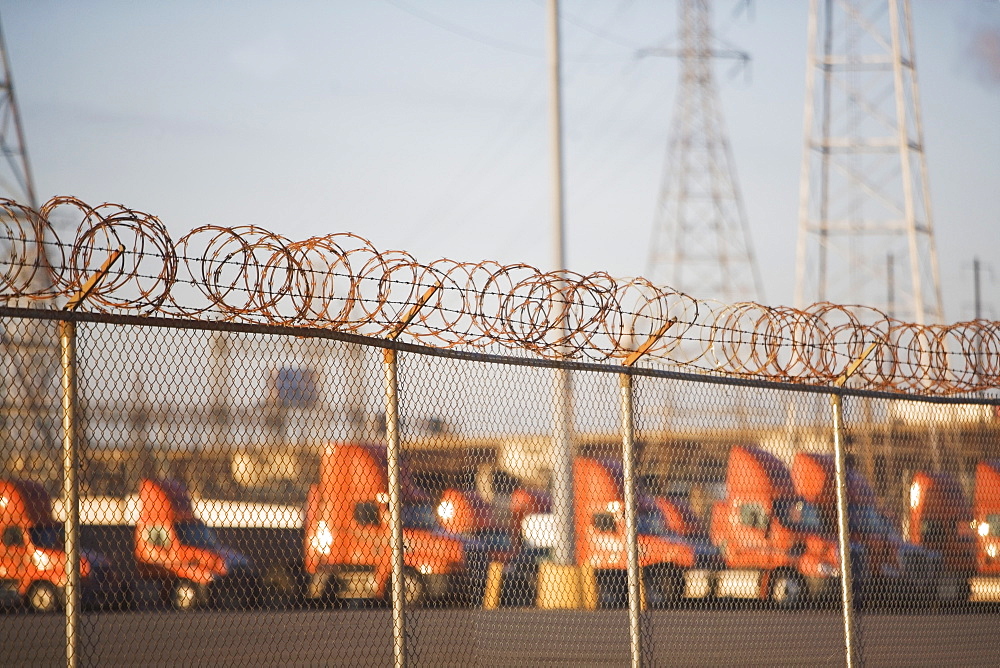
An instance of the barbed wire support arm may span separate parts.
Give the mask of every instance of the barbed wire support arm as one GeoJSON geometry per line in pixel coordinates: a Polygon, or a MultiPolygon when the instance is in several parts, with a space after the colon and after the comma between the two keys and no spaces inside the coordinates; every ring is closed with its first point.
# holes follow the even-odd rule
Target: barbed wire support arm
{"type": "MultiPolygon", "coordinates": [[[[386,401],[385,412],[387,451],[387,466],[391,562],[391,585],[394,667],[403,668],[407,665],[407,652],[405,636],[404,540],[401,513],[401,494],[398,377],[397,350],[390,347],[383,350],[386,401]]],[[[431,298],[442,287],[440,282],[427,289],[424,293],[397,324],[392,328],[387,337],[391,341],[395,341],[431,298]]]]}
{"type": "MultiPolygon", "coordinates": [[[[69,320],[59,320],[59,329],[61,360],[61,391],[63,458],[63,480],[62,493],[65,516],[64,523],[64,539],[66,558],[66,582],[64,592],[65,630],[66,636],[66,668],[76,668],[78,661],[80,606],[80,567],[78,451],[76,328],[76,322],[69,320]]],[[[101,266],[68,301],[63,310],[70,313],[79,308],[126,250],[121,244],[101,266]]]]}

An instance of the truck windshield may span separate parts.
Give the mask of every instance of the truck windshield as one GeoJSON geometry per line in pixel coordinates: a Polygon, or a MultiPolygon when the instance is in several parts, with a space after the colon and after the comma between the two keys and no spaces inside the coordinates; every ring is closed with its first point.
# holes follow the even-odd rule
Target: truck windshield
{"type": "Polygon", "coordinates": [[[431,504],[403,504],[401,514],[402,523],[404,528],[431,531],[438,528],[437,519],[435,509],[431,504]]]}
{"type": "Polygon", "coordinates": [[[199,521],[177,522],[176,529],[178,539],[181,544],[196,547],[207,549],[216,549],[218,545],[217,537],[212,529],[199,521]]]}
{"type": "Polygon", "coordinates": [[[63,527],[55,525],[32,527],[29,531],[31,542],[37,547],[52,549],[62,549],[63,545],[63,527]]]}
{"type": "Polygon", "coordinates": [[[848,509],[849,531],[865,534],[888,536],[896,533],[891,524],[877,509],[869,505],[849,504],[848,509]]]}
{"type": "Polygon", "coordinates": [[[485,528],[473,532],[472,536],[480,541],[488,548],[494,550],[502,550],[506,551],[514,549],[513,539],[510,533],[502,529],[496,528],[485,528]]]}
{"type": "Polygon", "coordinates": [[[665,535],[671,533],[667,527],[662,513],[657,510],[648,510],[637,513],[636,517],[637,527],[637,533],[644,535],[665,535]]]}
{"type": "Polygon", "coordinates": [[[800,498],[794,499],[776,499],[773,505],[774,514],[783,525],[802,531],[820,531],[822,526],[819,515],[814,505],[800,498]]]}

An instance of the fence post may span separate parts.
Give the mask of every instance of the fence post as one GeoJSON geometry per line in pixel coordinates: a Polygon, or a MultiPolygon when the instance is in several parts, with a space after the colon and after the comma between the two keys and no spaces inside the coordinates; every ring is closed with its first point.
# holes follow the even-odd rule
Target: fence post
{"type": "MultiPolygon", "coordinates": [[[[838,532],[838,542],[841,558],[841,590],[845,639],[845,660],[848,667],[854,666],[856,654],[856,636],[854,619],[853,583],[848,516],[848,495],[846,461],[844,450],[842,396],[838,391],[830,395],[832,410],[838,532]]],[[[840,389],[857,370],[878,344],[873,342],[867,347],[859,358],[850,364],[844,374],[837,378],[833,384],[840,389]]]]}
{"type": "Polygon", "coordinates": [[[61,378],[62,435],[63,447],[63,486],[62,493],[65,514],[64,525],[66,560],[66,580],[64,595],[66,645],[65,650],[67,668],[76,668],[78,657],[79,597],[79,573],[80,565],[79,542],[79,488],[77,474],[78,468],[76,398],[76,322],[63,320],[59,322],[62,373],[61,378]]]}
{"type": "Polygon", "coordinates": [[[398,402],[397,357],[395,348],[384,348],[386,405],[385,411],[389,496],[391,568],[394,667],[403,668],[407,665],[405,634],[405,617],[403,572],[404,568],[403,557],[404,548],[401,522],[400,465],[399,459],[400,443],[398,423],[398,402]]]}
{"type": "MultiPolygon", "coordinates": [[[[400,472],[400,450],[397,351],[393,348],[385,348],[383,352],[386,396],[385,413],[387,452],[387,466],[391,561],[393,641],[394,667],[403,668],[407,665],[407,651],[405,635],[404,543],[401,513],[400,472]]],[[[413,306],[399,323],[392,328],[387,337],[391,341],[395,341],[435,292],[442,286],[438,283],[427,290],[413,306]]]]}
{"type": "MultiPolygon", "coordinates": [[[[78,449],[77,426],[77,386],[76,323],[71,320],[59,320],[59,329],[61,364],[61,398],[63,457],[63,479],[62,494],[65,514],[64,525],[64,541],[66,556],[66,583],[64,591],[65,631],[66,635],[65,655],[67,668],[75,668],[78,663],[79,620],[80,614],[80,574],[78,449]]],[[[63,310],[71,312],[78,308],[124,252],[124,246],[120,245],[110,256],[98,271],[88,279],[77,294],[68,301],[63,310]]]]}
{"type": "Polygon", "coordinates": [[[641,642],[641,614],[642,606],[641,583],[641,574],[638,551],[636,508],[635,466],[634,457],[634,412],[632,375],[629,368],[644,355],[675,321],[671,320],[666,323],[634,352],[623,361],[624,371],[619,374],[623,465],[623,490],[625,509],[628,597],[629,605],[629,628],[631,665],[635,668],[640,668],[643,664],[643,650],[641,642]]]}

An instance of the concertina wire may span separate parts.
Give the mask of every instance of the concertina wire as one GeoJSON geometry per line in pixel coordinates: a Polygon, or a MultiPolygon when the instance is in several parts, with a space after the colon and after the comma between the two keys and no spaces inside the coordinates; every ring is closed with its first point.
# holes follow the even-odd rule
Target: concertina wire
{"type": "Polygon", "coordinates": [[[73,295],[118,246],[126,252],[86,299],[85,311],[325,329],[386,338],[432,286],[438,287],[405,330],[405,335],[425,346],[496,352],[526,351],[548,359],[619,363],[667,323],[672,323],[646,350],[646,363],[661,368],[783,382],[829,385],[874,342],[874,350],[857,371],[852,387],[927,395],[949,395],[995,389],[1000,381],[1000,323],[980,320],[944,325],[923,325],[899,321],[872,307],[818,303],[802,309],[748,302],[725,304],[696,298],[640,278],[616,279],[605,273],[544,272],[527,264],[472,263],[441,259],[424,264],[403,251],[378,251],[368,240],[347,232],[294,241],[257,226],[200,226],[175,241],[157,217],[108,202],[93,208],[73,197],[53,197],[37,211],[8,199],[0,199],[0,304],[22,306],[27,302],[46,308],[73,295]]]}

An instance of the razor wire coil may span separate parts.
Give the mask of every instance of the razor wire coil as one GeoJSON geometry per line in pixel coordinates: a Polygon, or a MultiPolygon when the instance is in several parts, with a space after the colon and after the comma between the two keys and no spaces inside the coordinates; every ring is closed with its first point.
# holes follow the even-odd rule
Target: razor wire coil
{"type": "Polygon", "coordinates": [[[319,328],[376,337],[387,336],[430,286],[440,286],[406,330],[406,335],[427,346],[449,348],[524,350],[548,359],[620,361],[668,321],[674,324],[648,349],[647,360],[661,366],[765,380],[823,385],[833,382],[874,341],[877,347],[855,376],[858,388],[945,396],[991,389],[1000,385],[1000,323],[980,320],[943,325],[921,325],[897,320],[872,307],[818,303],[802,309],[749,302],[726,304],[700,299],[641,278],[615,278],[605,273],[545,272],[526,264],[473,263],[442,259],[423,264],[405,251],[380,251],[364,238],[347,232],[294,241],[258,226],[200,226],[175,241],[157,217],[110,202],[92,207],[73,197],[54,197],[36,211],[9,199],[0,199],[0,304],[45,303],[73,296],[115,247],[125,246],[123,257],[90,295],[82,308],[100,312],[319,328]]]}

